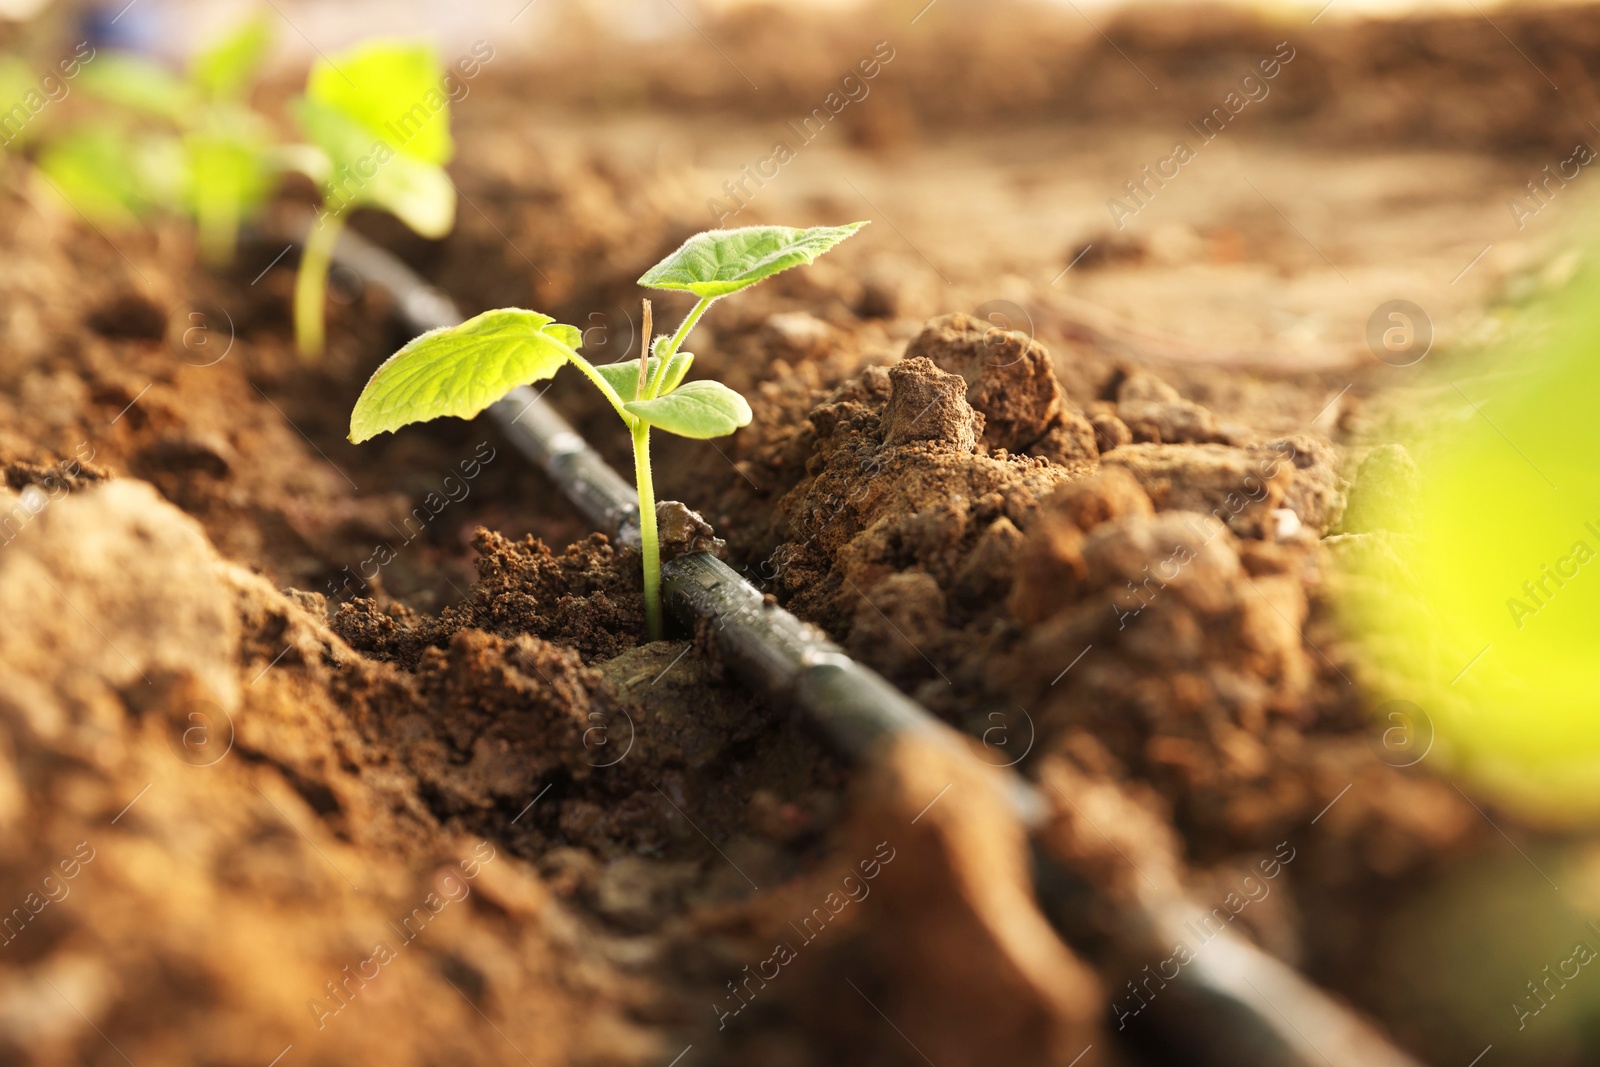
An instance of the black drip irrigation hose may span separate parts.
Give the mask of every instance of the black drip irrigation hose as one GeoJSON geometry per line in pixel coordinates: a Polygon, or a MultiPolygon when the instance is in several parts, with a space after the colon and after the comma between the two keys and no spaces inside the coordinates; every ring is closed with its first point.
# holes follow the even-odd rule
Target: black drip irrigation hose
{"type": "MultiPolygon", "coordinates": [[[[1421,1067],[1358,1016],[1284,963],[1224,927],[1207,937],[1176,978],[1151,988],[1146,964],[1171,961],[1174,945],[1192,943],[1213,914],[1181,893],[1154,893],[1122,908],[1110,931],[1088,919],[1096,891],[1044,848],[1034,847],[1035,888],[1043,912],[1067,942],[1097,962],[1106,976],[1128,973],[1131,996],[1108,990],[1131,1005],[1139,987],[1152,995],[1148,1015],[1120,1034],[1129,1046],[1166,1062],[1220,1067],[1421,1067]]],[[[857,662],[815,628],[767,600],[760,591],[711,553],[697,551],[667,562],[662,571],[664,602],[679,622],[702,631],[737,679],[766,698],[801,711],[851,762],[861,762],[889,739],[918,736],[949,745],[962,744],[955,732],[879,675],[857,662]]],[[[523,385],[488,410],[514,445],[544,470],[586,518],[621,544],[639,545],[636,491],[535,390],[523,385]]],[[[347,229],[339,238],[334,263],[391,292],[404,325],[418,333],[464,321],[453,303],[386,251],[347,229]]],[[[1031,828],[1039,827],[1050,809],[1033,785],[1015,773],[1003,771],[1015,815],[1031,828]]]]}

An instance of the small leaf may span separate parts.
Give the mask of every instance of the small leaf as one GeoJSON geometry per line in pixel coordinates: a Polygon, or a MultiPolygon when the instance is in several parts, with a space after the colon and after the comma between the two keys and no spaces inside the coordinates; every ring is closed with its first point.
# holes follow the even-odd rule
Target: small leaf
{"type": "Polygon", "coordinates": [[[105,55],[83,68],[80,85],[91,94],[133,110],[181,124],[192,117],[197,103],[191,88],[165,66],[132,54],[112,52],[105,55]]]}
{"type": "Polygon", "coordinates": [[[258,69],[272,40],[271,28],[264,11],[258,11],[214,45],[199,51],[190,67],[192,80],[201,87],[214,99],[229,99],[238,97],[248,86],[258,69]]]}
{"type": "MultiPolygon", "coordinates": [[[[598,364],[593,367],[599,374],[618,394],[624,402],[636,399],[638,380],[638,360],[634,358],[608,364],[598,364]]],[[[650,360],[650,367],[653,372],[659,361],[653,356],[650,360]]]]}
{"type": "Polygon", "coordinates": [[[703,380],[688,383],[675,391],[652,400],[634,401],[624,405],[627,411],[655,427],[680,436],[698,439],[706,439],[725,436],[750,423],[752,416],[751,408],[742,396],[718,382],[703,380]]]}
{"type": "Polygon", "coordinates": [[[669,394],[678,388],[691,367],[694,357],[692,353],[684,352],[678,352],[670,360],[664,373],[664,377],[657,390],[657,396],[669,394]]]}
{"type": "Polygon", "coordinates": [[[319,60],[313,67],[307,83],[306,97],[338,111],[362,127],[369,139],[383,139],[398,153],[428,163],[443,165],[454,155],[449,123],[449,100],[443,86],[445,72],[432,45],[391,41],[376,41],[360,45],[332,59],[319,60]]]}
{"type": "Polygon", "coordinates": [[[487,311],[458,326],[432,331],[417,337],[379,367],[364,388],[352,412],[349,438],[356,443],[408,424],[444,416],[472,418],[519,385],[551,377],[566,362],[576,357],[574,349],[581,340],[581,332],[539,313],[517,309],[487,311]]]}
{"type": "MultiPolygon", "coordinates": [[[[615,390],[624,402],[637,399],[638,373],[638,362],[636,358],[609,364],[595,365],[595,369],[615,390]]],[[[687,353],[675,354],[668,362],[665,374],[675,382],[680,381],[693,357],[687,353]],[[672,379],[673,374],[677,375],[676,379],[672,379]]],[[[661,357],[652,355],[649,360],[647,374],[652,377],[661,372],[661,357]]]]}
{"type": "Polygon", "coordinates": [[[804,229],[776,226],[707,231],[693,237],[639,279],[639,285],[659,289],[689,291],[702,298],[720,296],[737,291],[791,267],[808,264],[868,223],[858,222],[841,226],[804,229]]]}

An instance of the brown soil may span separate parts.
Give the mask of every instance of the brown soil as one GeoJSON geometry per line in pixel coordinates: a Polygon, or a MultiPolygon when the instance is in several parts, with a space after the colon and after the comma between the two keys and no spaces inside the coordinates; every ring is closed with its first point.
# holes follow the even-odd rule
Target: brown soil
{"type": "MultiPolygon", "coordinates": [[[[975,39],[947,0],[839,141],[819,146],[730,223],[877,220],[864,238],[718,307],[694,337],[698,366],[750,396],[757,420],[729,441],[660,443],[661,489],[704,511],[746,576],[974,739],[975,762],[908,743],[861,771],[845,767],[793,716],[742,691],[684,634],[645,643],[634,554],[595,534],[487,424],[447,421],[350,447],[343,424],[368,370],[399,341],[383,292],[338,292],[325,359],[305,365],[288,342],[289,273],[263,245],[222,276],[194,272],[182,232],[96,234],[50,205],[10,160],[1,192],[0,512],[18,517],[0,539],[0,909],[23,917],[0,936],[0,1062],[268,1063],[437,1063],[642,1064],[827,1063],[1050,1064],[1139,1062],[1107,1038],[1118,974],[1099,974],[1048,930],[1031,897],[1021,830],[988,796],[984,762],[1047,778],[1126,831],[1133,855],[1207,902],[1289,841],[1288,889],[1240,920],[1247,933],[1431,1057],[1440,1030],[1392,1006],[1384,975],[1403,971],[1375,938],[1393,908],[1504,843],[1450,784],[1375,753],[1353,652],[1332,623],[1332,553],[1369,397],[1412,378],[1379,377],[1360,340],[1370,308],[1413,274],[1438,273],[1438,320],[1468,320],[1554,237],[1528,237],[1452,290],[1448,277],[1488,241],[1530,158],[1493,151],[1566,143],[1561,117],[1536,111],[1517,57],[1463,61],[1502,39],[1466,20],[1336,28],[1306,48],[1270,122],[1307,134],[1290,149],[1242,136],[1227,149],[1273,189],[1333,167],[1365,212],[1297,230],[1199,175],[1156,225],[1108,234],[1101,203],[1170,131],[1285,31],[1236,17],[1118,24],[1112,34],[1183,108],[1133,103],[1122,58],[1050,22],[1018,50],[992,25],[975,39]],[[1404,263],[1361,238],[1410,230],[1418,143],[1456,163],[1404,263]],[[1063,114],[1080,125],[1066,171],[1047,174],[1063,114]],[[1280,326],[1314,304],[1340,325],[1317,334],[1280,326]],[[1334,254],[1355,280],[1304,247],[1347,225],[1334,254]],[[1066,218],[1041,206],[1067,189],[1090,206],[1066,218]],[[1519,86],[1472,122],[1460,117],[1505,85],[1519,86]]],[[[652,57],[601,99],[548,99],[536,115],[503,72],[462,110],[461,225],[439,246],[364,221],[469,309],[527,302],[580,325],[595,352],[626,355],[640,270],[707,221],[704,200],[770,139],[773,115],[809,109],[837,54],[853,64],[871,27],[743,14],[712,27],[734,58],[795,53],[796,33],[834,42],[805,62],[763,64],[771,89],[741,114],[696,115],[700,102],[738,99],[715,62],[666,89],[652,57]]],[[[1507,30],[1574,85],[1599,16],[1509,18],[1507,30]]],[[[599,402],[563,375],[550,397],[624,470],[625,442],[599,402]]],[[[1073,823],[1080,872],[1113,900],[1129,874],[1073,823]]]]}

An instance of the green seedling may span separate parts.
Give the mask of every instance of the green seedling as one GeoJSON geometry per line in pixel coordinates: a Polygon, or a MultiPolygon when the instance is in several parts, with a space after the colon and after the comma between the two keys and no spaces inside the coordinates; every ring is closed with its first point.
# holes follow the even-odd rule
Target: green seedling
{"type": "Polygon", "coordinates": [[[680,349],[691,330],[714,301],[794,266],[809,263],[866,225],[858,222],[842,226],[801,229],[774,226],[712,231],[695,236],[638,279],[643,287],[692,293],[698,301],[673,334],[653,337],[648,300],[639,360],[595,366],[578,354],[582,331],[537,312],[516,308],[488,311],[456,327],[435,330],[414,339],[377,369],[357,400],[351,416],[350,440],[358,443],[409,424],[445,416],[472,418],[516,387],[553,376],[565,363],[575,366],[601,391],[630,432],[633,446],[643,562],[644,595],[649,636],[658,640],[663,633],[659,544],[649,445],[651,428],[697,440],[725,436],[750,422],[753,413],[742,395],[709,379],[684,383],[694,357],[680,349]]]}
{"type": "Polygon", "coordinates": [[[443,168],[454,153],[449,127],[449,102],[444,87],[445,72],[434,49],[426,44],[374,42],[359,46],[334,60],[320,60],[311,70],[305,94],[295,108],[305,134],[322,155],[321,173],[311,175],[323,182],[324,204],[304,246],[295,292],[294,318],[298,348],[308,358],[320,355],[324,345],[324,308],[328,270],[348,211],[362,206],[389,212],[425,238],[443,238],[455,224],[456,190],[443,168]]]}
{"type": "Polygon", "coordinates": [[[153,61],[128,53],[108,53],[82,69],[81,84],[88,93],[116,104],[140,121],[131,124],[118,118],[104,117],[47,146],[38,158],[41,171],[71,202],[91,218],[123,224],[162,209],[187,214],[196,221],[201,254],[208,262],[225,263],[234,257],[241,225],[264,206],[285,163],[267,122],[251,109],[246,98],[271,41],[267,21],[257,14],[208,49],[197,54],[182,77],[153,61]]]}

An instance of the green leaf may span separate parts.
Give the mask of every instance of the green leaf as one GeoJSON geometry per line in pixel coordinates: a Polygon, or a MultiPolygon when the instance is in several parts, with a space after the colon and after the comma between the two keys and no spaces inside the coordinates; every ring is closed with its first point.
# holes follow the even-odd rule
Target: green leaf
{"type": "Polygon", "coordinates": [[[383,139],[398,153],[423,162],[442,165],[454,155],[449,125],[449,101],[443,89],[444,70],[432,45],[378,40],[360,45],[330,60],[321,59],[312,67],[305,96],[339,112],[364,129],[370,139],[383,139]]]}
{"type": "Polygon", "coordinates": [[[220,40],[196,55],[190,69],[192,80],[214,99],[236,99],[247,87],[259,68],[272,41],[271,27],[264,11],[257,12],[220,40]]]}
{"type": "MultiPolygon", "coordinates": [[[[615,363],[593,365],[598,374],[615,390],[624,402],[637,399],[638,373],[638,359],[627,359],[615,363]]],[[[652,372],[660,363],[653,356],[650,360],[650,368],[652,372]]]]}
{"type": "Polygon", "coordinates": [[[404,156],[397,156],[380,168],[365,190],[365,198],[393,214],[421,236],[438,240],[448,235],[455,223],[456,190],[443,168],[404,156]]]}
{"type": "Polygon", "coordinates": [[[264,158],[268,166],[277,172],[298,173],[319,185],[329,180],[332,173],[332,163],[326,152],[319,147],[307,144],[273,145],[264,152],[264,158]]]}
{"type": "Polygon", "coordinates": [[[307,138],[328,157],[331,181],[338,167],[354,171],[356,166],[386,154],[383,150],[385,143],[338,109],[307,97],[300,97],[293,102],[293,112],[307,138]]]}
{"type": "MultiPolygon", "coordinates": [[[[48,145],[36,162],[45,186],[66,199],[71,206],[95,222],[121,226],[133,225],[149,205],[139,174],[142,168],[136,164],[141,151],[135,140],[125,131],[109,126],[83,128],[48,145]]],[[[181,148],[177,155],[181,167],[181,148]]]]}
{"type": "Polygon", "coordinates": [[[443,238],[455,224],[456,190],[441,167],[394,151],[393,146],[338,109],[307,97],[298,101],[297,114],[308,137],[326,152],[332,166],[323,196],[326,208],[340,214],[353,206],[372,205],[390,212],[424,237],[443,238]]]}
{"type": "Polygon", "coordinates": [[[703,298],[724,296],[792,267],[807,264],[856,232],[867,223],[859,222],[836,227],[797,228],[770,226],[708,231],[695,236],[639,278],[639,284],[651,288],[686,291],[703,298]]]}
{"type": "MultiPolygon", "coordinates": [[[[595,369],[613,388],[624,402],[637,400],[638,374],[638,359],[632,359],[610,364],[595,365],[595,369]]],[[[662,392],[668,391],[681,381],[693,359],[692,353],[680,353],[674,355],[667,363],[666,371],[667,379],[672,384],[663,387],[662,392]]],[[[653,376],[660,372],[662,359],[658,356],[651,356],[649,361],[647,374],[653,376]]]]}
{"type": "Polygon", "coordinates": [[[98,58],[82,70],[80,84],[87,92],[136,111],[181,125],[195,115],[197,101],[190,87],[165,66],[132,54],[112,52],[98,58]]]}
{"type": "Polygon", "coordinates": [[[565,362],[578,357],[574,350],[581,341],[581,331],[535,312],[518,309],[500,309],[481,314],[458,326],[431,331],[414,339],[378,368],[362,391],[352,412],[349,439],[357,443],[408,424],[446,416],[471,418],[507,394],[514,387],[553,376],[565,362]]]}
{"type": "Polygon", "coordinates": [[[706,439],[725,436],[750,423],[752,415],[749,405],[739,394],[717,382],[704,380],[688,383],[675,391],[652,400],[634,401],[623,405],[627,411],[655,427],[680,436],[698,439],[706,439]]]}
{"type": "Polygon", "coordinates": [[[18,150],[32,141],[40,131],[39,113],[44,111],[46,98],[40,91],[32,69],[16,56],[0,55],[0,98],[11,111],[0,111],[0,144],[18,150]],[[33,110],[32,104],[37,104],[40,112],[33,110]]]}
{"type": "Polygon", "coordinates": [[[208,197],[224,200],[246,215],[250,215],[265,202],[273,187],[272,175],[264,145],[234,138],[194,134],[184,139],[190,170],[190,181],[183,195],[184,203],[192,210],[199,201],[208,197]]]}

